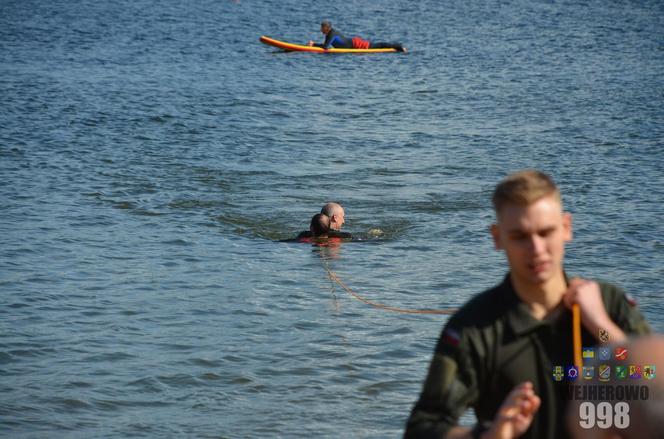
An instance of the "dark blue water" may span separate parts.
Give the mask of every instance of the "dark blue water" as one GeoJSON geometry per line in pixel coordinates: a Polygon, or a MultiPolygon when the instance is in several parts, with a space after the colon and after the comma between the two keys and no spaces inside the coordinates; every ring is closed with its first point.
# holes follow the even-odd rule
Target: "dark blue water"
{"type": "Polygon", "coordinates": [[[11,437],[398,437],[422,383],[434,344],[446,316],[390,314],[353,299],[326,276],[326,264],[357,292],[379,302],[403,308],[437,308],[458,305],[500,279],[506,269],[502,255],[494,251],[487,229],[492,219],[489,197],[494,184],[510,171],[534,166],[552,174],[563,190],[566,208],[574,214],[575,237],[567,252],[568,272],[614,281],[634,294],[655,330],[664,331],[664,204],[664,8],[660,1],[457,1],[305,3],[293,1],[44,2],[3,0],[0,9],[0,435],[11,437]],[[404,43],[409,54],[331,56],[281,53],[258,42],[260,34],[291,41],[323,40],[317,25],[325,17],[346,34],[404,43]],[[306,228],[310,217],[329,199],[345,204],[348,230],[363,237],[380,228],[383,236],[329,250],[274,242],[306,228]]]}

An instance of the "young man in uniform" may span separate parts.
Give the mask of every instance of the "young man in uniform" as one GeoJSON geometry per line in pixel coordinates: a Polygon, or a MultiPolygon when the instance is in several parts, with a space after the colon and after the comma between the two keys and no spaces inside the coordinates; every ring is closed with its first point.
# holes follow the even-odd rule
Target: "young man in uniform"
{"type": "Polygon", "coordinates": [[[580,306],[583,346],[597,345],[600,329],[614,342],[624,341],[627,334],[649,333],[649,327],[631,299],[615,286],[582,279],[568,279],[563,268],[564,245],[573,238],[571,214],[563,212],[560,194],[552,179],[539,171],[527,170],[509,176],[497,186],[492,199],[496,214],[496,223],[490,227],[496,249],[505,251],[510,270],[501,283],[470,300],[447,323],[438,342],[419,401],[415,405],[407,422],[405,438],[514,438],[560,439],[569,437],[565,424],[565,388],[552,378],[553,366],[574,364],[571,306],[576,303],[580,306]],[[474,428],[459,427],[456,422],[469,406],[474,409],[478,422],[474,428]]]}

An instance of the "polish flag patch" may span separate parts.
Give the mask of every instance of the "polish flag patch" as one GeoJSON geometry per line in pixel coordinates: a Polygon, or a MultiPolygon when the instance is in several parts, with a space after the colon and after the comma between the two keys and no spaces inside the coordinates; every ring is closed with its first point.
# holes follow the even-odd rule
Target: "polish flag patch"
{"type": "Polygon", "coordinates": [[[444,342],[451,345],[456,346],[459,344],[461,338],[459,333],[455,330],[451,328],[447,328],[442,334],[442,338],[444,342]]]}

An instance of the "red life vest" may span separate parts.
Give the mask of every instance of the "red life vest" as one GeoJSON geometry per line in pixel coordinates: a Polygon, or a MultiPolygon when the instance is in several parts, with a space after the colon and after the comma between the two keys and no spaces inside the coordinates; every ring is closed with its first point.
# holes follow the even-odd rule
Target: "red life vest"
{"type": "Polygon", "coordinates": [[[336,247],[340,245],[343,240],[337,237],[325,238],[303,237],[298,239],[297,243],[305,243],[320,247],[336,247]]]}
{"type": "Polygon", "coordinates": [[[354,49],[369,49],[370,47],[370,42],[366,40],[364,40],[359,37],[353,37],[352,40],[352,44],[354,49]]]}

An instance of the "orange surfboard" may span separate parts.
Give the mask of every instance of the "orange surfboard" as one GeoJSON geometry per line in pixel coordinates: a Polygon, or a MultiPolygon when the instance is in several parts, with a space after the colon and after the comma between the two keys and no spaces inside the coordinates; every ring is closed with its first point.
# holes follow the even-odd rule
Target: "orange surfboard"
{"type": "Polygon", "coordinates": [[[261,36],[259,40],[263,43],[270,46],[276,47],[285,51],[292,52],[292,51],[301,52],[326,53],[383,53],[396,52],[396,49],[390,48],[370,49],[348,49],[336,48],[324,49],[319,47],[294,44],[281,41],[265,36],[261,36]]]}

